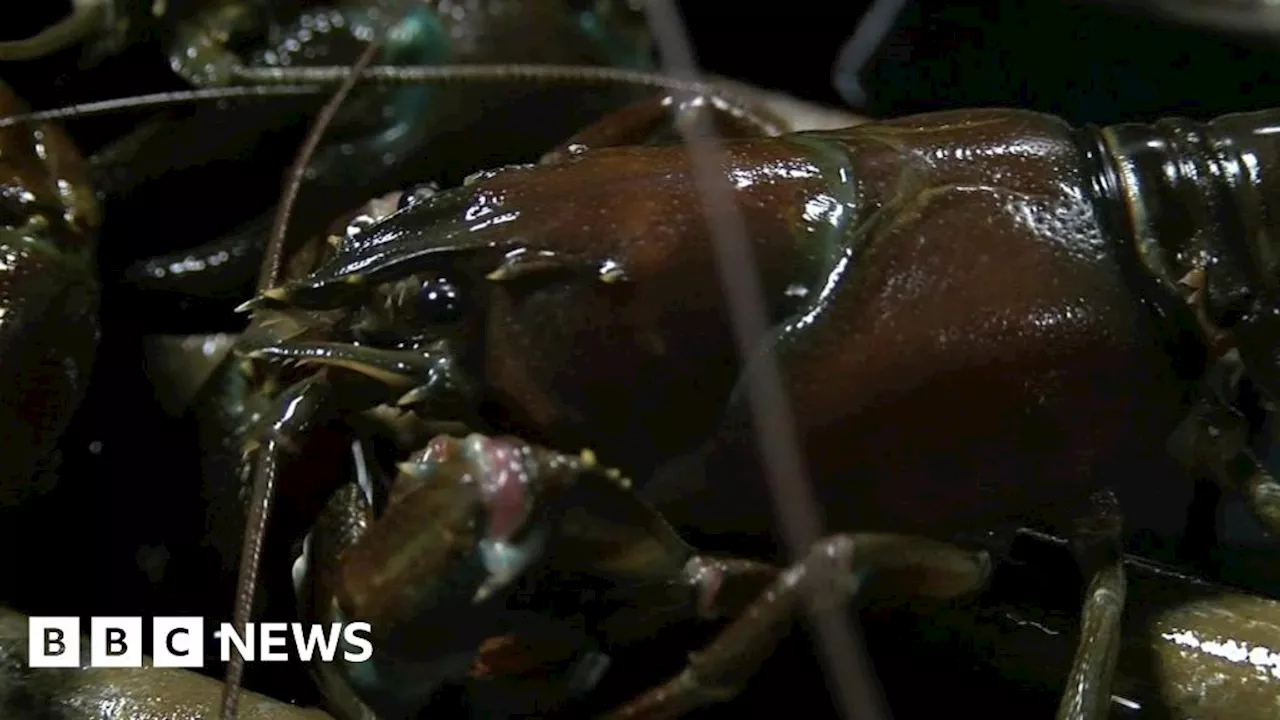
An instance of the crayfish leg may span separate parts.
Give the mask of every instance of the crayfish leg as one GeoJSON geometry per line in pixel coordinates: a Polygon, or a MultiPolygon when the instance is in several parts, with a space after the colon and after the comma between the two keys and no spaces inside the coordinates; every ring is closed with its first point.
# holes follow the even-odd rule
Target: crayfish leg
{"type": "Polygon", "coordinates": [[[1091,575],[1083,607],[1079,642],[1063,696],[1056,715],[1057,720],[1101,720],[1108,717],[1111,701],[1111,687],[1121,643],[1121,622],[1127,591],[1127,581],[1123,559],[1121,514],[1118,501],[1110,491],[1104,491],[1093,495],[1091,511],[1079,521],[1073,539],[1082,568],[1091,575]]]}
{"type": "Polygon", "coordinates": [[[1190,469],[1206,474],[1228,489],[1240,495],[1251,513],[1268,534],[1280,536],[1280,483],[1267,471],[1248,445],[1251,437],[1248,421],[1239,411],[1228,405],[1205,399],[1190,411],[1182,426],[1171,440],[1170,448],[1190,469]]]}
{"type": "Polygon", "coordinates": [[[1111,700],[1111,682],[1120,646],[1120,622],[1126,595],[1126,579],[1122,561],[1118,559],[1095,573],[1089,585],[1083,609],[1080,639],[1076,654],[1056,716],[1060,720],[1100,720],[1108,716],[1111,700]]]}
{"type": "Polygon", "coordinates": [[[604,716],[605,720],[650,720],[679,717],[699,707],[728,700],[738,694],[803,611],[846,602],[857,597],[864,577],[874,572],[878,582],[886,581],[891,591],[904,597],[926,597],[947,600],[981,589],[991,574],[987,554],[964,551],[952,545],[916,537],[884,534],[835,535],[814,545],[805,559],[785,571],[706,647],[690,656],[689,664],[678,675],[604,716]]]}

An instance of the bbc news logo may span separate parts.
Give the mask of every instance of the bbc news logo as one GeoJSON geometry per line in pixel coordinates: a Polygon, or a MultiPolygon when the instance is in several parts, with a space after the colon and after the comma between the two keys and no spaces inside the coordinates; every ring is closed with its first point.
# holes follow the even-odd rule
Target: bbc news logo
{"type": "MultiPolygon", "coordinates": [[[[356,622],[347,624],[309,625],[298,623],[250,623],[242,636],[228,623],[222,623],[211,639],[217,639],[221,663],[230,662],[232,648],[248,662],[283,662],[292,659],[288,651],[291,641],[298,660],[332,662],[340,656],[347,663],[362,663],[372,656],[369,623],[356,622]]],[[[142,667],[144,638],[142,617],[91,617],[89,631],[89,667],[142,667]]],[[[205,661],[205,621],[199,617],[154,617],[152,621],[151,659],[154,667],[201,668],[205,661]]],[[[81,666],[81,623],[78,617],[47,617],[30,616],[29,621],[29,666],[35,668],[73,668],[81,666]]]]}

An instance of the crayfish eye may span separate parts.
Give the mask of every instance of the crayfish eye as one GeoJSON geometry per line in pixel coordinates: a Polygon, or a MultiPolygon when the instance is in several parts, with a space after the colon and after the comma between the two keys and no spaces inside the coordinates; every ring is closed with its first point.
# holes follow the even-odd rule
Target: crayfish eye
{"type": "Polygon", "coordinates": [[[467,314],[466,295],[456,282],[442,275],[411,275],[378,287],[372,300],[353,318],[352,329],[361,340],[375,343],[390,342],[396,338],[418,337],[421,332],[434,333],[463,321],[467,314]]]}
{"type": "Polygon", "coordinates": [[[462,299],[458,287],[446,278],[429,278],[422,282],[414,300],[415,304],[414,311],[418,319],[434,324],[447,324],[459,321],[462,316],[462,299]]]}

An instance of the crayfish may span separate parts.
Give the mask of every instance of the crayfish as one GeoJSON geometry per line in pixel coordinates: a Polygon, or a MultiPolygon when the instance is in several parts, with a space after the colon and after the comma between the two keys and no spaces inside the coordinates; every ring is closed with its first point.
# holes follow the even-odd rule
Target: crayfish
{"type": "MultiPolygon", "coordinates": [[[[978,530],[1040,525],[1082,537],[1081,557],[1090,575],[1081,642],[1061,708],[1072,716],[1099,717],[1106,709],[1127,582],[1118,550],[1119,512],[1106,491],[1137,497],[1176,463],[1240,490],[1263,525],[1280,530],[1275,484],[1250,451],[1251,418],[1268,411],[1277,386],[1273,333],[1277,304],[1269,167],[1277,153],[1272,111],[1198,123],[1179,121],[1077,130],[1049,116],[1017,110],[956,111],[876,122],[842,130],[761,137],[763,124],[715,102],[691,104],[716,116],[726,139],[714,170],[744,224],[764,295],[770,333],[746,358],[738,354],[688,148],[676,145],[643,146],[678,101],[668,98],[590,127],[536,164],[486,171],[458,188],[416,199],[369,227],[336,239],[331,253],[247,303],[262,331],[239,348],[251,365],[283,384],[247,455],[256,473],[255,527],[264,524],[271,490],[293,456],[309,456],[308,431],[334,418],[359,417],[402,446],[431,436],[422,419],[511,432],[555,448],[588,447],[640,480],[637,493],[696,546],[776,560],[771,510],[750,431],[753,421],[743,386],[775,358],[792,404],[804,458],[815,477],[826,526],[895,534],[914,567],[948,568],[945,596],[977,587],[986,573],[981,557],[948,544],[978,530]]],[[[622,716],[663,716],[731,695],[742,679],[706,690],[683,674],[674,685],[636,702],[622,716]]],[[[845,535],[812,551],[852,583],[845,535]]],[[[349,596],[338,603],[343,613],[379,612],[349,596]]],[[[439,593],[435,576],[402,593],[439,593]]],[[[251,588],[242,584],[238,607],[245,612],[251,588]]],[[[257,564],[257,538],[241,562],[257,564]]]]}
{"type": "MultiPolygon", "coordinates": [[[[41,486],[34,478],[49,466],[45,463],[85,392],[99,337],[98,311],[99,293],[94,262],[96,231],[102,216],[89,179],[88,165],[60,128],[46,122],[30,127],[0,127],[0,361],[4,370],[0,386],[0,427],[4,460],[0,465],[0,508],[14,506],[41,486]]],[[[0,84],[0,114],[19,114],[27,108],[6,85],[0,84]]]]}

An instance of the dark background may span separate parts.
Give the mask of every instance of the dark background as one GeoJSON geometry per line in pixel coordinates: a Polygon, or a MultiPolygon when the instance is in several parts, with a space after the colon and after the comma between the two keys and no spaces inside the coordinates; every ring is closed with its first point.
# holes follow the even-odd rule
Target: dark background
{"type": "MultiPolygon", "coordinates": [[[[869,100],[863,109],[874,115],[896,115],[953,107],[1008,104],[1057,114],[1077,123],[1151,119],[1170,112],[1198,117],[1270,106],[1280,95],[1275,79],[1280,49],[1266,37],[1232,36],[1164,21],[1098,3],[1001,0],[990,2],[943,2],[924,0],[908,3],[891,31],[862,73],[869,100]]],[[[698,0],[678,3],[705,69],[784,90],[817,102],[842,103],[829,78],[837,52],[865,11],[867,4],[796,0],[785,4],[698,0]]],[[[0,37],[21,37],[64,13],[69,1],[30,3],[20,18],[6,18],[0,37]]],[[[155,72],[138,64],[137,72],[155,72]]]]}

